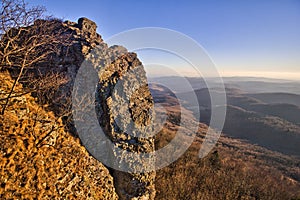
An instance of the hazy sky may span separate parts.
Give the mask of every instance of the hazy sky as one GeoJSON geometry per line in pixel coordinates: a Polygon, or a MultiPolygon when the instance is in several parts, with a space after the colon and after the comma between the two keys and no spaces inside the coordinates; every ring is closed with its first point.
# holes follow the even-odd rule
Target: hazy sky
{"type": "Polygon", "coordinates": [[[216,0],[196,1],[157,0],[147,1],[135,0],[117,1],[109,0],[105,1],[99,0],[82,1],[76,0],[69,1],[65,0],[32,0],[33,4],[45,5],[49,13],[55,16],[74,21],[83,16],[87,17],[95,21],[98,26],[98,32],[106,39],[117,33],[130,29],[142,27],[160,27],[172,29],[185,34],[194,39],[203,46],[217,66],[218,70],[225,76],[245,75],[248,76],[267,76],[271,77],[300,79],[300,0],[228,0],[224,1],[216,0]]]}

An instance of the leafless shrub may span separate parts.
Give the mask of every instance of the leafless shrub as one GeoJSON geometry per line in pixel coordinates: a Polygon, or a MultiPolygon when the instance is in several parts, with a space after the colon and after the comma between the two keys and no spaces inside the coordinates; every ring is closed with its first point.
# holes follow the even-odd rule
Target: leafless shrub
{"type": "MultiPolygon", "coordinates": [[[[36,68],[51,57],[53,55],[59,51],[61,46],[69,43],[69,36],[62,31],[59,27],[62,23],[57,20],[44,20],[45,18],[43,14],[45,10],[43,7],[34,7],[28,8],[28,5],[22,0],[2,0],[1,5],[0,32],[1,36],[0,45],[0,71],[10,71],[14,80],[14,84],[12,86],[10,91],[7,95],[4,106],[2,107],[1,114],[3,114],[10,99],[15,96],[14,91],[16,84],[21,80],[25,80],[33,77],[28,77],[31,71],[36,68]]],[[[39,78],[34,82],[39,81],[40,85],[46,82],[50,83],[50,80],[41,80],[41,77],[46,78],[53,78],[53,74],[48,76],[41,72],[42,76],[38,76],[39,78]]],[[[44,87],[40,89],[46,89],[44,87]]]]}

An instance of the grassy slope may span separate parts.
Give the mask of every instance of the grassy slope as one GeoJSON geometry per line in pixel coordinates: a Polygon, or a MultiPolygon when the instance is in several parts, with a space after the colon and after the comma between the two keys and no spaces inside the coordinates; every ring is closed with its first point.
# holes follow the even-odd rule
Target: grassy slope
{"type": "MultiPolygon", "coordinates": [[[[181,156],[179,160],[168,166],[157,171],[156,184],[157,195],[155,199],[289,199],[299,197],[300,185],[299,186],[300,176],[300,160],[294,157],[285,155],[254,145],[235,139],[222,136],[214,150],[208,156],[203,159],[199,159],[198,153],[208,126],[201,124],[199,130],[193,143],[185,154],[181,156]]],[[[164,109],[168,112],[172,112],[178,119],[173,122],[171,118],[165,124],[162,130],[157,134],[156,141],[156,149],[161,148],[168,144],[174,137],[178,128],[178,121],[180,121],[180,110],[185,108],[179,107],[174,96],[166,94],[171,92],[161,88],[153,92],[155,100],[163,104],[164,109]]],[[[189,116],[192,124],[193,117],[189,116]]]]}

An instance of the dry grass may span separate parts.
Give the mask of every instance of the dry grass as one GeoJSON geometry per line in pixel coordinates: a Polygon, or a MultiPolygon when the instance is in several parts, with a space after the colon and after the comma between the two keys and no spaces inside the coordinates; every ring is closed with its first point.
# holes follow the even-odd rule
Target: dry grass
{"type": "MultiPolygon", "coordinates": [[[[203,199],[207,200],[212,199],[268,199],[273,200],[296,199],[300,197],[300,187],[299,182],[289,177],[274,166],[268,164],[266,158],[253,156],[249,152],[249,148],[255,156],[258,154],[256,149],[251,145],[235,140],[228,138],[222,138],[217,146],[208,156],[203,159],[199,159],[198,154],[203,138],[203,133],[207,127],[201,126],[205,128],[200,128],[198,135],[189,149],[181,158],[169,166],[157,171],[156,184],[156,188],[157,192],[156,199],[165,199],[196,200],[203,199]]],[[[156,148],[160,148],[167,144],[175,135],[176,131],[165,127],[157,136],[156,141],[156,148]]]]}
{"type": "MultiPolygon", "coordinates": [[[[89,155],[85,148],[80,143],[79,139],[72,136],[64,130],[64,126],[61,120],[56,117],[52,112],[46,111],[40,106],[32,96],[26,94],[19,97],[12,98],[7,107],[5,115],[0,115],[0,199],[117,199],[113,184],[113,180],[107,168],[95,159],[89,155]]],[[[12,80],[8,74],[0,73],[0,98],[5,96],[6,92],[11,88],[12,80]]],[[[24,90],[19,83],[15,90],[21,92],[24,90]]]]}

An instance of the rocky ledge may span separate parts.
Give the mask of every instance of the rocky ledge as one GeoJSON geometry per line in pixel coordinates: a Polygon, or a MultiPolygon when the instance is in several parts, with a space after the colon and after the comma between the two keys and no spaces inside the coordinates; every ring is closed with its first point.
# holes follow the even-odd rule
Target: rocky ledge
{"type": "MultiPolygon", "coordinates": [[[[44,101],[39,101],[34,94],[27,94],[11,99],[4,115],[0,115],[0,174],[0,198],[5,199],[15,198],[70,199],[154,199],[155,194],[154,181],[156,172],[138,173],[130,173],[118,171],[103,165],[90,154],[82,144],[72,122],[71,107],[69,103],[76,75],[83,62],[91,59],[90,54],[92,50],[97,59],[93,62],[98,71],[99,79],[96,97],[97,102],[96,107],[99,122],[106,134],[117,148],[133,152],[146,153],[154,151],[154,139],[134,137],[124,129],[132,123],[145,131],[152,118],[153,101],[148,86],[144,69],[136,54],[128,52],[125,48],[118,46],[108,47],[96,31],[97,27],[95,23],[85,18],[80,18],[77,23],[68,21],[64,22],[57,20],[51,22],[56,24],[54,32],[61,34],[68,35],[69,45],[61,44],[55,53],[51,53],[47,61],[40,63],[33,69],[39,72],[36,76],[41,76],[50,72],[58,74],[67,80],[44,101]],[[133,93],[129,91],[132,82],[138,81],[142,83],[141,87],[137,88],[133,93]],[[125,83],[122,90],[115,90],[116,85],[123,79],[133,80],[125,83]],[[129,101],[127,109],[117,102],[129,101]],[[120,123],[116,124],[116,118],[121,119],[120,123]],[[131,70],[135,70],[134,74],[128,75],[131,70]],[[36,102],[47,102],[42,104],[36,102]]],[[[13,83],[11,76],[14,72],[0,72],[1,79],[0,92],[2,102],[13,83]]],[[[27,30],[33,29],[40,24],[51,23],[46,20],[39,20],[27,30]]],[[[28,86],[19,84],[16,89],[21,93],[28,86]]],[[[119,156],[117,161],[122,162],[125,158],[119,156]]],[[[134,163],[129,163],[128,164],[134,168],[134,163]]]]}

